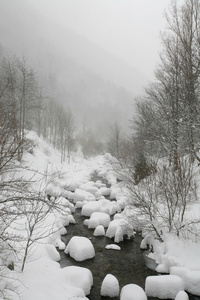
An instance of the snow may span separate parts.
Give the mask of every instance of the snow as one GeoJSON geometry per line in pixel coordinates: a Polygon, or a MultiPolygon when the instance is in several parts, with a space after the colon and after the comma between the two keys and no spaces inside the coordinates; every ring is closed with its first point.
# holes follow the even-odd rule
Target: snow
{"type": "Polygon", "coordinates": [[[104,225],[98,225],[95,230],[93,234],[95,236],[105,236],[105,230],[103,226],[104,225]]]}
{"type": "Polygon", "coordinates": [[[70,284],[70,286],[73,286],[77,288],[81,288],[84,291],[85,295],[89,295],[90,293],[91,288],[93,284],[93,278],[92,274],[90,270],[86,268],[75,266],[70,266],[63,268],[61,271],[63,274],[66,281],[66,282],[70,284]]]}
{"type": "Polygon", "coordinates": [[[101,296],[106,296],[111,298],[114,297],[118,297],[119,293],[119,283],[116,277],[111,274],[107,274],[102,283],[101,288],[101,296]]]}
{"type": "Polygon", "coordinates": [[[115,214],[117,212],[121,211],[121,209],[119,205],[118,205],[116,201],[109,201],[103,197],[99,199],[101,200],[85,203],[82,207],[81,215],[89,217],[91,216],[93,212],[102,212],[111,215],[115,214]]]}
{"type": "Polygon", "coordinates": [[[68,254],[77,261],[84,261],[84,260],[93,258],[95,255],[95,251],[93,246],[91,242],[88,238],[85,237],[73,236],[70,240],[64,252],[67,254],[68,254]]]}
{"type": "Polygon", "coordinates": [[[117,250],[121,250],[121,247],[117,245],[113,244],[110,244],[105,247],[106,249],[117,250]]]}
{"type": "Polygon", "coordinates": [[[128,238],[134,237],[135,233],[132,227],[131,226],[125,219],[120,218],[118,219],[114,219],[114,220],[110,222],[109,226],[106,232],[106,236],[110,238],[114,238],[114,242],[117,243],[118,243],[124,240],[124,235],[127,235],[128,238]]]}
{"type": "MultiPolygon", "coordinates": [[[[175,267],[175,266],[170,268],[170,274],[179,276],[184,282],[185,288],[189,293],[194,294],[200,296],[200,271],[193,271],[187,268],[183,267],[175,267]]],[[[196,258],[198,261],[199,254],[196,258]]]]}
{"type": "Polygon", "coordinates": [[[175,300],[189,300],[188,294],[184,291],[179,291],[177,295],[176,296],[175,300]]]}
{"type": "Polygon", "coordinates": [[[161,299],[174,299],[180,290],[185,290],[184,282],[179,276],[173,275],[162,275],[160,276],[149,276],[146,278],[145,285],[145,291],[148,297],[157,297],[161,299]]]}
{"type": "MultiPolygon", "coordinates": [[[[6,270],[6,278],[16,278],[21,300],[56,300],[59,294],[59,300],[63,300],[71,298],[75,300],[85,300],[90,291],[92,284],[92,275],[89,270],[72,266],[61,269],[58,263],[60,256],[55,247],[68,252],[73,257],[79,261],[94,257],[94,247],[88,238],[74,236],[67,246],[61,241],[61,235],[67,233],[65,226],[75,222],[73,215],[76,206],[82,208],[81,214],[90,218],[83,223],[89,227],[89,222],[93,223],[95,237],[105,235],[105,217],[114,215],[114,220],[109,223],[106,236],[112,238],[117,243],[123,240],[124,235],[134,237],[134,227],[127,223],[123,213],[119,213],[125,208],[127,198],[126,191],[122,184],[117,182],[116,177],[109,163],[105,162],[105,156],[99,156],[87,161],[80,156],[74,156],[70,164],[66,163],[60,164],[60,153],[45,142],[34,133],[30,131],[29,138],[34,140],[35,147],[33,153],[25,153],[22,164],[28,168],[22,172],[24,177],[34,179],[33,188],[37,190],[46,191],[51,200],[56,200],[64,209],[59,212],[52,212],[35,227],[33,239],[40,238],[29,249],[24,272],[20,272],[28,231],[28,222],[27,218],[18,217],[6,231],[10,233],[19,232],[23,240],[20,244],[16,241],[15,245],[19,250],[15,258],[15,271],[6,270]],[[100,176],[107,179],[111,185],[109,189],[98,179],[94,184],[90,178],[95,171],[100,176]],[[101,196],[110,194],[110,198],[117,200],[112,202],[101,196]],[[45,179],[42,179],[42,174],[46,174],[45,179]],[[100,219],[100,213],[105,216],[100,219]],[[98,217],[93,217],[96,212],[98,217]],[[29,167],[33,172],[28,170],[29,167]]],[[[154,276],[148,277],[146,281],[146,289],[150,294],[155,293],[157,297],[170,297],[173,293],[173,299],[180,300],[189,300],[185,290],[200,297],[200,245],[197,234],[196,243],[188,239],[179,238],[171,234],[164,234],[164,243],[161,243],[152,236],[145,236],[147,232],[143,232],[144,238],[140,248],[146,248],[149,244],[155,252],[148,255],[158,263],[157,271],[170,273],[170,275],[154,276]]],[[[147,300],[144,292],[138,285],[130,284],[122,288],[120,299],[125,300],[147,300]]],[[[187,214],[187,218],[194,218],[199,221],[200,213],[200,203],[191,204],[187,214]]],[[[119,250],[119,246],[112,244],[106,246],[106,249],[119,250]]],[[[111,286],[111,281],[109,277],[104,281],[111,286]]],[[[8,262],[13,261],[13,257],[8,257],[8,262]]],[[[137,214],[136,208],[130,214],[137,214]]],[[[2,252],[0,260],[5,260],[2,252]]],[[[106,291],[106,287],[102,284],[102,289],[106,291]]],[[[194,231],[198,232],[199,224],[194,231]]],[[[18,177],[22,176],[20,171],[18,177]]]]}
{"type": "Polygon", "coordinates": [[[79,201],[94,201],[96,200],[95,196],[92,193],[79,189],[80,188],[76,189],[74,195],[74,200],[73,198],[74,203],[78,202],[79,201]]]}
{"type": "Polygon", "coordinates": [[[126,285],[122,288],[120,296],[120,300],[147,300],[147,297],[143,289],[139,286],[135,284],[130,284],[126,285]]]}
{"type": "Polygon", "coordinates": [[[103,196],[109,196],[111,191],[111,189],[106,187],[102,187],[101,186],[100,191],[103,196]]]}
{"type": "Polygon", "coordinates": [[[97,188],[106,187],[106,184],[104,183],[101,182],[103,181],[97,180],[94,184],[97,188]]]}
{"type": "Polygon", "coordinates": [[[85,191],[90,193],[94,195],[98,192],[99,192],[99,188],[94,185],[96,184],[92,181],[88,181],[88,182],[81,185],[78,187],[82,190],[86,190],[85,191]]]}
{"type": "Polygon", "coordinates": [[[110,222],[110,216],[108,214],[101,212],[93,212],[91,216],[90,217],[88,224],[88,228],[94,228],[94,229],[99,225],[103,225],[105,229],[107,226],[108,228],[108,226],[110,222]]]}

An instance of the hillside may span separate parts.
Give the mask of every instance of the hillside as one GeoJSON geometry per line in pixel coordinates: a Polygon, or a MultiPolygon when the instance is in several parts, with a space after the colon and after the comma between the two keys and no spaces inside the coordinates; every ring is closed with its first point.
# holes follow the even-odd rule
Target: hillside
{"type": "Polygon", "coordinates": [[[31,3],[31,1],[22,1],[16,0],[14,6],[11,0],[2,3],[0,12],[1,44],[7,51],[12,51],[19,56],[25,56],[41,78],[42,86],[46,88],[50,96],[72,108],[77,120],[81,123],[86,120],[91,124],[93,128],[102,128],[103,132],[106,125],[117,119],[127,131],[128,126],[128,122],[133,112],[134,97],[141,93],[142,89],[146,82],[145,77],[136,70],[125,63],[83,36],[68,28],[61,28],[53,20],[53,15],[51,22],[38,12],[31,3]]]}

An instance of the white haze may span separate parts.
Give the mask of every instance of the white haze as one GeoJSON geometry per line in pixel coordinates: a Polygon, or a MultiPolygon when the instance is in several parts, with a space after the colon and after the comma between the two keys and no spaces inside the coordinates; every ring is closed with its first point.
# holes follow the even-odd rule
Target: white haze
{"type": "Polygon", "coordinates": [[[84,121],[103,133],[107,125],[117,119],[126,130],[129,125],[129,120],[134,112],[134,97],[142,93],[145,86],[153,77],[153,72],[158,59],[158,53],[161,48],[159,35],[166,25],[164,17],[164,9],[169,7],[170,0],[0,0],[0,43],[6,50],[10,49],[18,55],[27,57],[31,62],[40,76],[42,83],[50,92],[55,99],[71,107],[80,124],[84,121]]]}
{"type": "Polygon", "coordinates": [[[151,79],[155,65],[158,59],[158,55],[161,45],[159,36],[161,30],[163,30],[166,24],[164,17],[164,12],[168,7],[171,1],[169,0],[55,0],[34,0],[32,3],[36,9],[46,17],[50,22],[54,14],[53,22],[57,22],[64,28],[71,28],[93,41],[97,43],[114,55],[121,58],[144,75],[149,80],[151,79]]]}

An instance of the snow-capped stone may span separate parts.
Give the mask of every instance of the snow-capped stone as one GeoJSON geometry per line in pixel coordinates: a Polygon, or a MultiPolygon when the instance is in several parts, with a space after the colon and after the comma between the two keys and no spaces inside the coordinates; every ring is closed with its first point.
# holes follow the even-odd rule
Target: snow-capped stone
{"type": "Polygon", "coordinates": [[[67,254],[68,254],[77,261],[82,261],[84,260],[93,258],[95,255],[95,251],[93,246],[91,242],[88,238],[85,237],[73,236],[70,240],[64,252],[67,254]]]}
{"type": "Polygon", "coordinates": [[[86,268],[75,266],[69,266],[62,269],[61,270],[62,274],[64,274],[64,278],[65,278],[67,283],[74,287],[80,288],[84,291],[85,295],[89,295],[90,293],[91,288],[93,284],[93,278],[92,274],[90,270],[86,268]]]}
{"type": "Polygon", "coordinates": [[[86,191],[80,189],[76,189],[74,195],[74,203],[78,202],[79,201],[95,201],[96,199],[94,195],[93,194],[86,191]]]}
{"type": "Polygon", "coordinates": [[[176,296],[175,300],[189,300],[189,298],[188,294],[184,291],[179,291],[177,295],[176,296]]]}
{"type": "Polygon", "coordinates": [[[106,236],[110,238],[114,238],[114,242],[117,243],[123,241],[124,235],[127,235],[128,238],[134,237],[135,233],[133,229],[129,223],[126,220],[122,219],[115,219],[109,223],[109,226],[106,232],[106,236]]]}
{"type": "Polygon", "coordinates": [[[101,186],[100,191],[103,196],[109,196],[111,191],[111,189],[106,187],[102,187],[101,186]]]}
{"type": "Polygon", "coordinates": [[[106,249],[117,250],[121,250],[121,247],[117,245],[113,244],[110,244],[105,247],[106,249]]]}
{"type": "Polygon", "coordinates": [[[148,297],[157,297],[161,299],[175,299],[175,298],[179,291],[183,290],[185,289],[183,280],[178,276],[174,275],[163,275],[159,276],[149,276],[146,278],[145,285],[145,291],[148,297]]]}
{"type": "Polygon", "coordinates": [[[143,289],[139,286],[135,284],[130,284],[126,285],[122,288],[120,296],[120,300],[147,300],[147,297],[143,289]]]}
{"type": "Polygon", "coordinates": [[[103,226],[104,225],[98,225],[95,230],[93,234],[95,236],[105,236],[105,230],[103,226]]]}
{"type": "Polygon", "coordinates": [[[200,296],[200,271],[198,270],[191,270],[185,267],[175,267],[175,266],[170,268],[170,274],[179,276],[183,280],[185,288],[185,290],[192,294],[194,294],[200,296]]]}
{"type": "Polygon", "coordinates": [[[110,274],[107,274],[102,283],[101,288],[101,296],[116,297],[118,297],[119,293],[119,283],[116,277],[110,274]]]}
{"type": "Polygon", "coordinates": [[[103,225],[104,227],[108,227],[108,226],[110,222],[110,216],[108,214],[101,212],[93,212],[89,220],[88,227],[89,228],[95,228],[99,225],[103,225]]]}

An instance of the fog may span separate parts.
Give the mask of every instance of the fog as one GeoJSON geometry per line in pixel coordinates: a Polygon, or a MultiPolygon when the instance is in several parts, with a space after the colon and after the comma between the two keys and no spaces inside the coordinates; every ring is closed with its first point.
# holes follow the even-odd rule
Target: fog
{"type": "Polygon", "coordinates": [[[39,75],[43,85],[46,85],[46,77],[53,77],[54,84],[50,92],[55,99],[71,107],[80,124],[84,119],[103,132],[106,126],[114,120],[118,120],[127,129],[129,125],[129,120],[134,112],[134,98],[142,93],[148,82],[152,80],[155,67],[158,62],[159,52],[161,50],[160,33],[166,26],[164,15],[164,10],[168,8],[171,0],[0,0],[0,43],[3,48],[20,56],[26,56],[39,75]]]}

